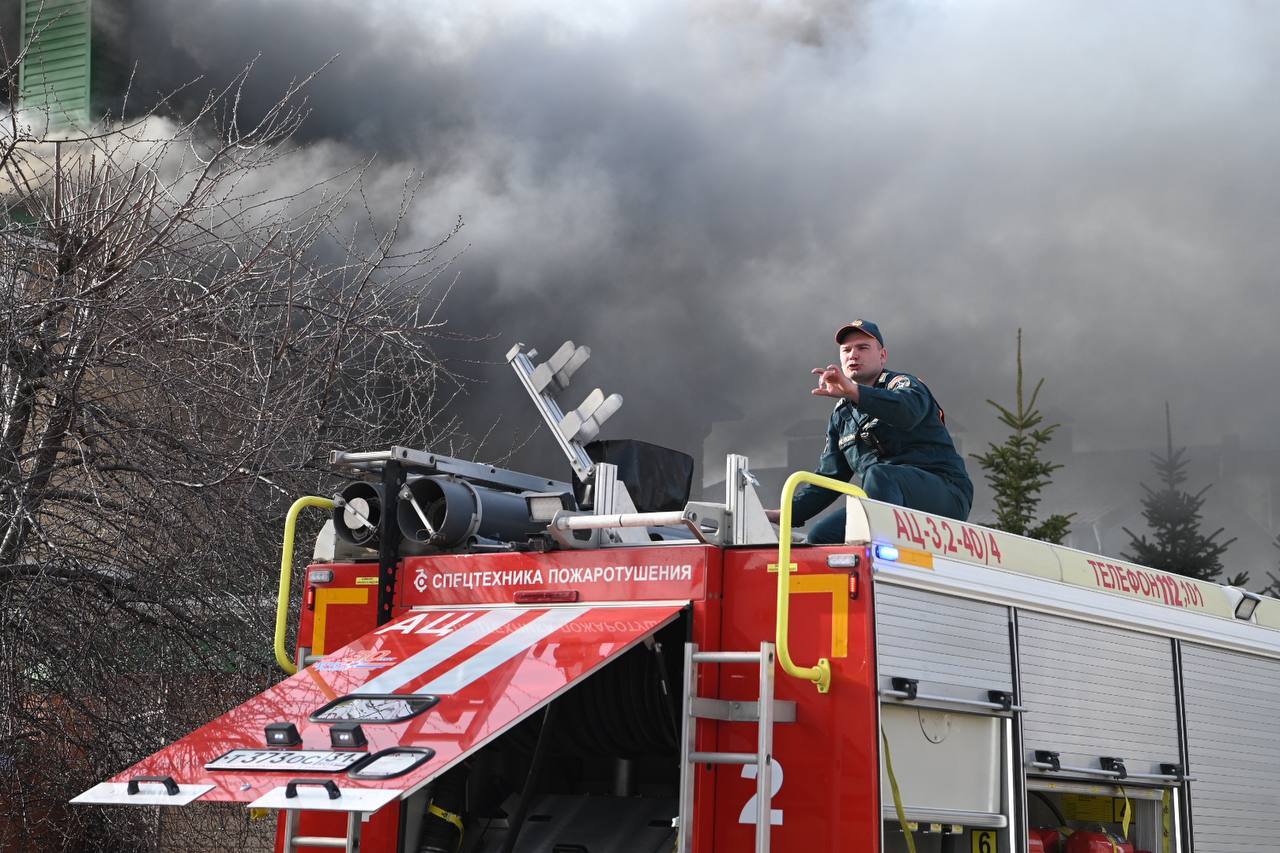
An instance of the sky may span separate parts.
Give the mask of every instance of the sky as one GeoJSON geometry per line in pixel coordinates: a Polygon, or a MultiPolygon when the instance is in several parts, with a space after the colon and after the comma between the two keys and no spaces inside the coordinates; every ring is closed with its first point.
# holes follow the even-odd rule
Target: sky
{"type": "MultiPolygon", "coordinates": [[[[448,312],[451,329],[490,339],[457,352],[473,380],[467,423],[479,434],[498,422],[481,454],[495,457],[526,438],[536,420],[502,360],[511,343],[524,340],[547,355],[568,337],[595,350],[571,406],[595,384],[627,400],[605,435],[646,439],[700,455],[704,440],[778,464],[783,432],[800,422],[824,420],[831,406],[809,395],[811,368],[834,360],[833,329],[860,316],[880,323],[894,368],[916,374],[932,388],[970,451],[998,434],[988,399],[1012,400],[1016,329],[1024,329],[1026,374],[1046,378],[1040,401],[1083,449],[1135,448],[1163,441],[1165,401],[1171,403],[1177,444],[1215,443],[1228,432],[1250,447],[1273,447],[1280,406],[1269,367],[1279,361],[1280,268],[1280,5],[1268,2],[1163,2],[824,0],[413,3],[361,0],[135,0],[130,24],[103,3],[97,21],[138,63],[135,91],[156,92],[195,76],[224,81],[259,53],[247,104],[263,103],[337,53],[311,90],[312,113],[299,139],[326,162],[371,156],[390,187],[412,169],[426,177],[405,238],[425,244],[462,216],[458,282],[448,312]]],[[[554,446],[544,432],[522,446],[523,467],[561,470],[554,446]]]]}

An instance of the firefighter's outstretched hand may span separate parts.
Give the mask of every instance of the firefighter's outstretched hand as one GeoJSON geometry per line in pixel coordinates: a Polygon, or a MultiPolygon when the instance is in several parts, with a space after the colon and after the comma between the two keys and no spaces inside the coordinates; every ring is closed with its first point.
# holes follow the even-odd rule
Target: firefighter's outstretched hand
{"type": "Polygon", "coordinates": [[[815,368],[810,372],[817,377],[817,387],[811,390],[812,395],[825,396],[836,398],[856,397],[856,384],[844,374],[837,365],[829,365],[825,368],[815,368]]]}

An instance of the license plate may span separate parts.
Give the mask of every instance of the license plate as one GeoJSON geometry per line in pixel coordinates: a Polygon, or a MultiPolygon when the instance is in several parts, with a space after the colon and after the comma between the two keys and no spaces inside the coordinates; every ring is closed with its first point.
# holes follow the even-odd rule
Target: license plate
{"type": "Polygon", "coordinates": [[[365,752],[326,750],[235,749],[204,765],[207,770],[293,771],[305,770],[312,772],[341,772],[368,756],[365,752]]]}

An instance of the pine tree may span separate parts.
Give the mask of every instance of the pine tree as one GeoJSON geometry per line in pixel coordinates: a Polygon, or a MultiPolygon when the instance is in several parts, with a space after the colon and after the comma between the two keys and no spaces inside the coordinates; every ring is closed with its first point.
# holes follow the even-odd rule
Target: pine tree
{"type": "MultiPolygon", "coordinates": [[[[1127,559],[1158,569],[1202,580],[1218,579],[1223,570],[1221,558],[1235,538],[1222,542],[1217,539],[1224,532],[1222,527],[1207,536],[1201,532],[1201,511],[1209,485],[1192,494],[1181,487],[1187,480],[1186,448],[1173,448],[1170,410],[1166,402],[1166,448],[1164,454],[1152,453],[1152,462],[1160,480],[1160,488],[1154,489],[1144,484],[1143,515],[1151,532],[1151,540],[1124,528],[1130,539],[1131,552],[1123,555],[1127,559]]],[[[1242,586],[1248,581],[1248,573],[1242,573],[1228,580],[1230,584],[1242,586]]]]}
{"type": "MultiPolygon", "coordinates": [[[[1261,591],[1265,594],[1274,597],[1280,597],[1280,565],[1277,565],[1276,571],[1269,571],[1268,576],[1269,584],[1261,591]]],[[[1280,550],[1280,534],[1273,541],[1273,546],[1280,550]]]]}
{"type": "Polygon", "coordinates": [[[993,526],[1005,531],[1058,544],[1067,532],[1073,514],[1053,514],[1036,524],[1035,517],[1041,498],[1039,493],[1050,483],[1050,474],[1063,466],[1043,460],[1041,454],[1060,424],[1043,424],[1043,417],[1035,405],[1045,379],[1040,378],[1028,400],[1024,396],[1022,353],[1022,329],[1017,333],[1017,351],[1016,406],[1010,409],[988,398],[987,403],[999,411],[999,420],[1012,431],[1002,444],[989,443],[987,453],[971,455],[985,471],[985,478],[995,492],[996,518],[993,526]]]}

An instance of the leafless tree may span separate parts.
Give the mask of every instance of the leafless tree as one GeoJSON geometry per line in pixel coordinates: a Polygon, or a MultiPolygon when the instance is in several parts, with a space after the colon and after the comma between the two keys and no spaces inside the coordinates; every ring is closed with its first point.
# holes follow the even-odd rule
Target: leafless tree
{"type": "MultiPolygon", "coordinates": [[[[364,167],[316,179],[313,154],[289,141],[306,114],[304,79],[259,117],[239,114],[246,71],[179,120],[156,111],[135,120],[106,122],[58,141],[36,134],[22,112],[9,106],[0,129],[0,816],[0,850],[175,850],[213,827],[189,821],[178,828],[146,811],[67,808],[67,799],[239,702],[273,681],[270,644],[281,520],[290,501],[302,494],[333,491],[322,461],[331,448],[409,443],[457,453],[461,435],[446,403],[465,386],[436,353],[445,329],[441,306],[456,277],[448,269],[447,233],[432,245],[403,251],[397,237],[418,186],[412,179],[372,199],[364,167]]],[[[235,849],[225,833],[209,849],[235,849]]]]}

